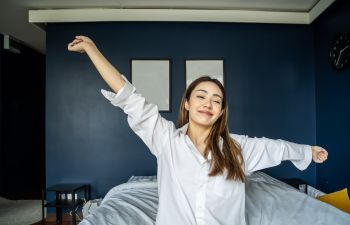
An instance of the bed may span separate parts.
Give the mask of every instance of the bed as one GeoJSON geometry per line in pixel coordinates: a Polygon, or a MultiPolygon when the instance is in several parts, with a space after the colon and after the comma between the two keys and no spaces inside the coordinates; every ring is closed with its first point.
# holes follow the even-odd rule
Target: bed
{"type": "MultiPolygon", "coordinates": [[[[247,225],[350,225],[350,215],[334,207],[320,201],[306,194],[301,192],[293,187],[262,172],[256,172],[248,177],[246,184],[246,217],[247,225]]],[[[94,212],[85,217],[79,225],[134,225],[154,225],[156,219],[158,200],[156,177],[131,177],[128,182],[117,186],[113,188],[108,192],[94,212]]]]}

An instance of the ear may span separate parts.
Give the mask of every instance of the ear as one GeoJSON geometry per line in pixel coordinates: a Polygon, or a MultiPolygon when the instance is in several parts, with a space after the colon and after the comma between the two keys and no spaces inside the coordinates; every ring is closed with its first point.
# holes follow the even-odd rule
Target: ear
{"type": "Polygon", "coordinates": [[[189,104],[187,98],[185,101],[185,108],[188,112],[189,110],[189,104]]]}

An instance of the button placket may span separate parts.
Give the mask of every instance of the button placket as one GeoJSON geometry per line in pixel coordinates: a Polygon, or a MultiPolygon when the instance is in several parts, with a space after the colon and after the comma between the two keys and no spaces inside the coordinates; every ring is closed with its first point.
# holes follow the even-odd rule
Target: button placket
{"type": "Polygon", "coordinates": [[[196,211],[196,217],[198,224],[204,224],[205,211],[206,195],[206,191],[208,179],[207,172],[205,168],[205,162],[202,166],[202,169],[200,173],[198,181],[199,181],[199,186],[198,184],[199,189],[197,193],[196,206],[197,210],[196,211]]]}

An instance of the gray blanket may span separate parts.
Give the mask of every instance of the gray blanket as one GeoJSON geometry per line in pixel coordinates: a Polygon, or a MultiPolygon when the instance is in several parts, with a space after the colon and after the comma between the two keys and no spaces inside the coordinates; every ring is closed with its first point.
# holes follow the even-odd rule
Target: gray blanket
{"type": "MultiPolygon", "coordinates": [[[[246,211],[247,225],[350,225],[350,215],[329,205],[319,201],[303,193],[288,185],[261,172],[257,172],[248,177],[246,184],[246,211]]],[[[100,206],[94,213],[86,217],[79,225],[155,225],[158,204],[157,185],[157,181],[146,181],[138,182],[136,181],[123,184],[111,189],[104,198],[100,206]]]]}
{"type": "Polygon", "coordinates": [[[248,225],[350,225],[350,215],[336,208],[311,197],[282,182],[267,175],[261,172],[257,172],[249,177],[248,181],[246,184],[246,216],[248,225]]]}

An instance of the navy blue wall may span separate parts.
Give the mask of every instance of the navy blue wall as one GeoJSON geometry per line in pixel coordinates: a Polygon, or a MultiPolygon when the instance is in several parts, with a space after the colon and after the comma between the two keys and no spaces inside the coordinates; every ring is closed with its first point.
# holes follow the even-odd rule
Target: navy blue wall
{"type": "Polygon", "coordinates": [[[337,72],[332,69],[329,63],[329,53],[330,47],[337,33],[344,32],[350,32],[350,1],[337,1],[323,14],[314,22],[313,26],[315,37],[315,66],[316,82],[317,142],[328,149],[330,154],[327,163],[317,166],[317,186],[321,189],[327,192],[332,192],[345,187],[350,188],[350,177],[349,173],[350,169],[349,163],[350,155],[350,120],[349,116],[350,104],[350,68],[341,72],[337,72]]]}
{"type": "MultiPolygon", "coordinates": [[[[132,132],[127,123],[125,114],[119,109],[112,106],[100,93],[100,88],[108,88],[86,55],[67,52],[67,45],[76,35],[83,34],[92,38],[103,53],[126,77],[130,77],[130,58],[172,58],[171,76],[172,94],[172,113],[161,113],[166,118],[175,122],[181,97],[185,89],[184,62],[185,58],[223,58],[225,62],[225,85],[228,94],[230,113],[229,125],[232,133],[246,134],[253,136],[279,138],[301,143],[315,144],[316,138],[313,35],[311,26],[293,25],[242,24],[216,23],[126,23],[96,23],[50,24],[47,31],[46,123],[46,168],[47,186],[59,182],[88,182],[92,184],[93,196],[102,196],[112,187],[125,181],[132,175],[151,175],[156,173],[156,161],[139,138],[132,132]]],[[[314,163],[304,172],[299,172],[289,161],[280,166],[266,171],[272,175],[286,178],[299,177],[314,185],[316,177],[314,163]]]]}

